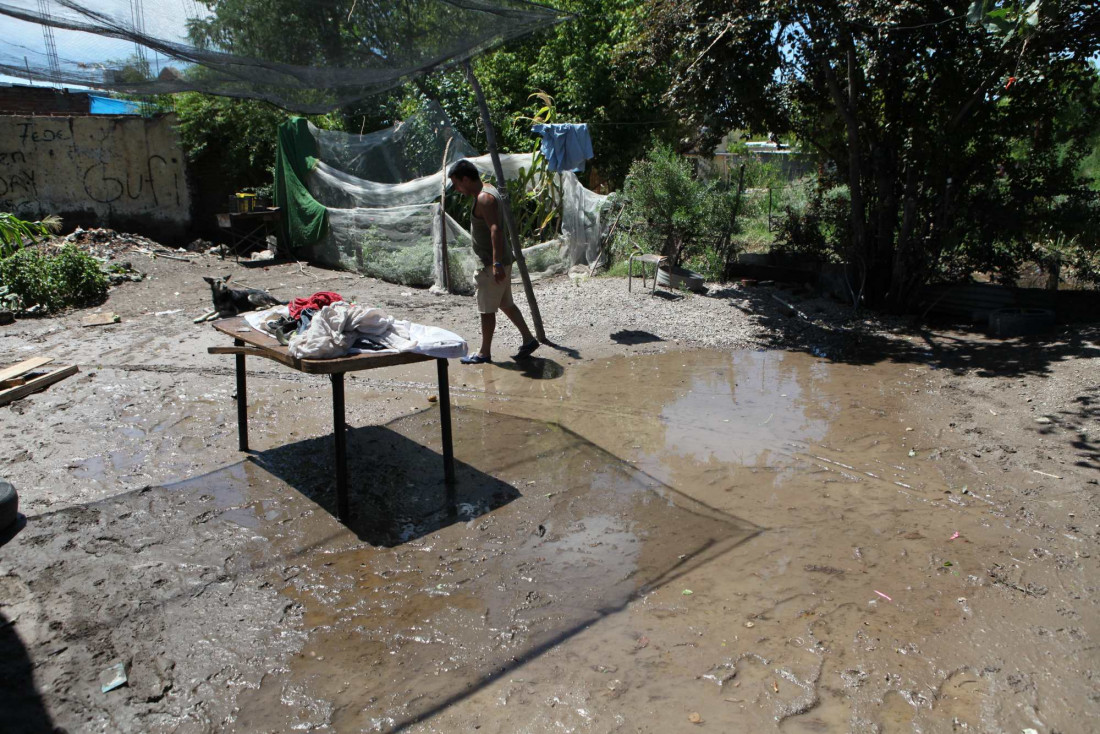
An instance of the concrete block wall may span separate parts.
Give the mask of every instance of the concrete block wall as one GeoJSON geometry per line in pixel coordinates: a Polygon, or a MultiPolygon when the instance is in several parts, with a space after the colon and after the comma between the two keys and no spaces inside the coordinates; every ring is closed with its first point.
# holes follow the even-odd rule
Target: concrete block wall
{"type": "Polygon", "coordinates": [[[184,158],[171,114],[155,118],[120,117],[0,116],[0,210],[9,211],[23,218],[36,219],[51,213],[62,216],[66,230],[78,226],[105,226],[169,242],[185,239],[191,228],[191,201],[184,158]]]}

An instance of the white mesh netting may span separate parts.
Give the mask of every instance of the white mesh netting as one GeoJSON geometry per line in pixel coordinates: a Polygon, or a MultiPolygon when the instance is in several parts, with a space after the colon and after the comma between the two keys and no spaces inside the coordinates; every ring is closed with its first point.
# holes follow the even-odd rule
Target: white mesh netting
{"type": "MultiPolygon", "coordinates": [[[[320,158],[305,180],[311,195],[329,210],[327,234],[308,251],[313,261],[412,286],[444,286],[444,228],[451,291],[461,293],[473,292],[473,272],[481,265],[473,254],[468,230],[442,211],[439,202],[445,180],[443,161],[447,137],[451,137],[447,165],[465,156],[488,178],[494,173],[490,155],[473,156],[471,146],[451,127],[442,110],[433,104],[427,109],[432,125],[419,118],[376,133],[355,135],[309,127],[317,142],[320,158]]],[[[571,265],[596,263],[604,228],[603,211],[608,198],[585,189],[572,172],[556,173],[560,199],[561,235],[523,249],[528,271],[534,277],[562,272],[571,265]]],[[[532,154],[508,154],[499,156],[506,180],[523,180],[532,163],[532,154]]],[[[470,199],[448,190],[447,197],[460,197],[468,208],[470,199]]]]}

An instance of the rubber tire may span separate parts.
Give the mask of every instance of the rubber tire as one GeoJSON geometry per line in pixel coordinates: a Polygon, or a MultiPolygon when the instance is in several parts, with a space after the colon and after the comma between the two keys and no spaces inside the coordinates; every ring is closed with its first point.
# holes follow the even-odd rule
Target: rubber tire
{"type": "Polygon", "coordinates": [[[0,480],[0,530],[4,530],[14,523],[18,517],[18,496],[13,486],[7,481],[0,480]]]}

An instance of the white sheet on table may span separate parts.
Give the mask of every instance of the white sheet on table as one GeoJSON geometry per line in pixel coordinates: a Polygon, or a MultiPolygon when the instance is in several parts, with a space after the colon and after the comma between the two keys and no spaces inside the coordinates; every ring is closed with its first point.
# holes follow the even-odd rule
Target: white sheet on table
{"type": "MultiPolygon", "coordinates": [[[[341,302],[322,308],[314,317],[307,331],[291,339],[291,354],[299,358],[328,358],[363,353],[394,353],[408,351],[446,359],[460,358],[468,353],[468,346],[465,340],[457,334],[438,327],[395,319],[379,309],[352,305],[341,302]],[[367,336],[373,340],[385,344],[387,348],[380,350],[359,350],[350,347],[361,336],[367,336]],[[331,311],[322,318],[316,334],[307,342],[300,342],[296,349],[293,345],[312,330],[318,317],[327,310],[331,311]]],[[[290,314],[286,305],[260,311],[244,313],[244,318],[251,327],[274,337],[273,332],[266,327],[268,322],[290,314]]]]}

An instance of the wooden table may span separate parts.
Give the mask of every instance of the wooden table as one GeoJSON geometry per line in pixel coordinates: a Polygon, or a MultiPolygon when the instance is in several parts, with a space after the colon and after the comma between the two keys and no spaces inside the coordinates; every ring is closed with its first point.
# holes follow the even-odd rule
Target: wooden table
{"type": "Polygon", "coordinates": [[[414,353],[367,353],[332,359],[298,359],[291,356],[286,348],[274,338],[249,326],[242,316],[212,322],[215,329],[233,338],[234,347],[209,347],[209,354],[235,354],[236,370],[239,451],[249,451],[248,440],[246,384],[246,357],[250,355],[270,359],[307,374],[329,374],[332,387],[337,499],[337,517],[342,523],[348,520],[348,487],[344,386],[344,373],[435,360],[437,364],[445,485],[448,508],[453,512],[455,508],[455,483],[447,359],[414,353]]]}

